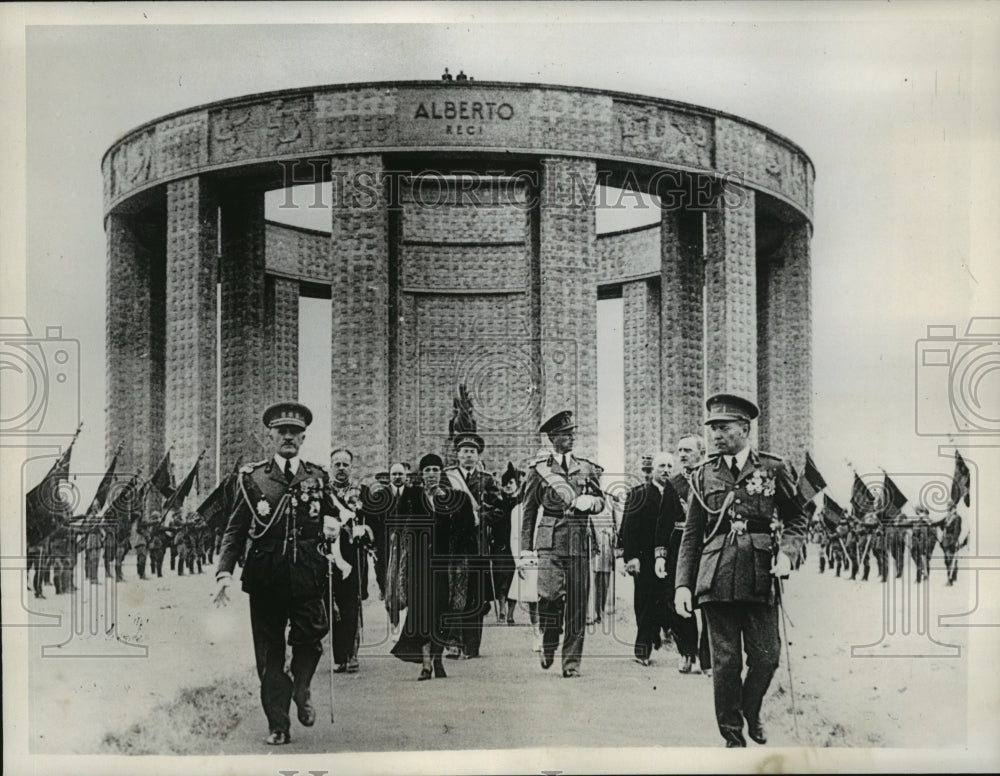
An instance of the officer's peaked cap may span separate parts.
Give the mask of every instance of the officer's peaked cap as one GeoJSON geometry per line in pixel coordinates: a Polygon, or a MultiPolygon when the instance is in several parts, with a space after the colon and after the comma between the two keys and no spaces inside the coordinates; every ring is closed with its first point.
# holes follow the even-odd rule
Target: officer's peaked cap
{"type": "Polygon", "coordinates": [[[572,411],[567,410],[557,413],[539,427],[539,433],[551,434],[573,430],[577,427],[573,420],[573,415],[572,411]]]}
{"type": "Polygon", "coordinates": [[[286,425],[295,426],[304,430],[312,423],[312,413],[306,406],[296,402],[278,402],[268,407],[263,414],[263,422],[266,427],[271,428],[286,425]]]}
{"type": "Polygon", "coordinates": [[[750,421],[758,417],[759,409],[752,401],[737,395],[724,393],[720,393],[707,398],[706,405],[708,415],[705,421],[705,425],[718,421],[733,421],[737,420],[750,421]]]}
{"type": "Polygon", "coordinates": [[[456,451],[463,446],[474,446],[481,455],[485,447],[485,443],[481,436],[472,432],[463,432],[456,435],[454,442],[454,448],[456,451]]]}

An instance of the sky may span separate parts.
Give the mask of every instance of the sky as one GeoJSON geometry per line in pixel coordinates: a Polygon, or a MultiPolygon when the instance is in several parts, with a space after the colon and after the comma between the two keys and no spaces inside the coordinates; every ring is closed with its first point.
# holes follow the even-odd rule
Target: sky
{"type": "MultiPolygon", "coordinates": [[[[719,109],[762,124],[800,144],[816,168],[813,261],[814,458],[841,504],[848,497],[852,465],[865,476],[884,469],[900,475],[904,494],[950,474],[950,369],[917,364],[928,325],[955,325],[957,336],[937,349],[969,349],[965,326],[973,316],[999,316],[997,254],[1000,152],[1000,8],[975,4],[644,4],[377,6],[378,19],[358,5],[244,5],[238,13],[200,5],[23,9],[24,37],[5,32],[5,56],[15,65],[3,96],[25,106],[24,125],[4,116],[4,130],[17,139],[2,150],[12,175],[2,205],[3,316],[25,315],[35,337],[58,325],[64,338],[79,341],[80,414],[86,425],[74,452],[74,471],[104,471],[105,243],[102,222],[101,155],[118,137],[146,120],[208,101],[275,89],[359,81],[437,79],[445,66],[483,80],[538,82],[634,92],[719,109]],[[938,436],[916,434],[920,417],[938,436]]],[[[614,386],[604,384],[599,451],[612,468],[621,454],[614,386]]],[[[1000,417],[1000,373],[987,341],[987,357],[976,374],[987,420],[1000,417]]],[[[614,305],[602,307],[600,341],[604,364],[620,360],[614,305]]],[[[326,460],[323,427],[307,441],[310,458],[326,460]]],[[[305,304],[303,325],[328,326],[323,310],[305,304]]],[[[974,465],[991,466],[990,448],[967,453],[974,465]]],[[[324,390],[305,380],[303,401],[324,390]]]]}

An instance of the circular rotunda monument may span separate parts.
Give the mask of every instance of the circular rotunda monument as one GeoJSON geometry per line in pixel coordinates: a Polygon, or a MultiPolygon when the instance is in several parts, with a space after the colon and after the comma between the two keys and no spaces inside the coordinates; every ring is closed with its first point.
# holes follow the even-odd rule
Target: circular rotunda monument
{"type": "MultiPolygon", "coordinates": [[[[261,408],[298,393],[299,296],[331,299],[331,442],[354,450],[366,471],[443,447],[459,386],[466,386],[493,468],[537,451],[539,422],[563,408],[577,412],[580,450],[594,450],[597,427],[597,301],[623,298],[626,468],[637,470],[641,452],[670,448],[682,432],[701,429],[704,395],[726,389],[755,399],[761,407],[760,446],[801,460],[811,441],[810,237],[814,170],[803,149],[761,125],[707,108],[628,93],[524,83],[413,81],[322,86],[237,97],[164,116],[132,130],[110,148],[102,161],[107,252],[107,440],[109,456],[123,439],[122,465],[152,469],[170,441],[178,464],[187,468],[203,449],[218,450],[221,472],[261,454],[261,408]],[[315,182],[329,183],[329,233],[266,221],[265,192],[315,182]],[[653,226],[597,235],[594,216],[606,186],[655,194],[661,212],[653,226]]],[[[206,456],[202,476],[216,479],[214,456],[206,456]]]]}

